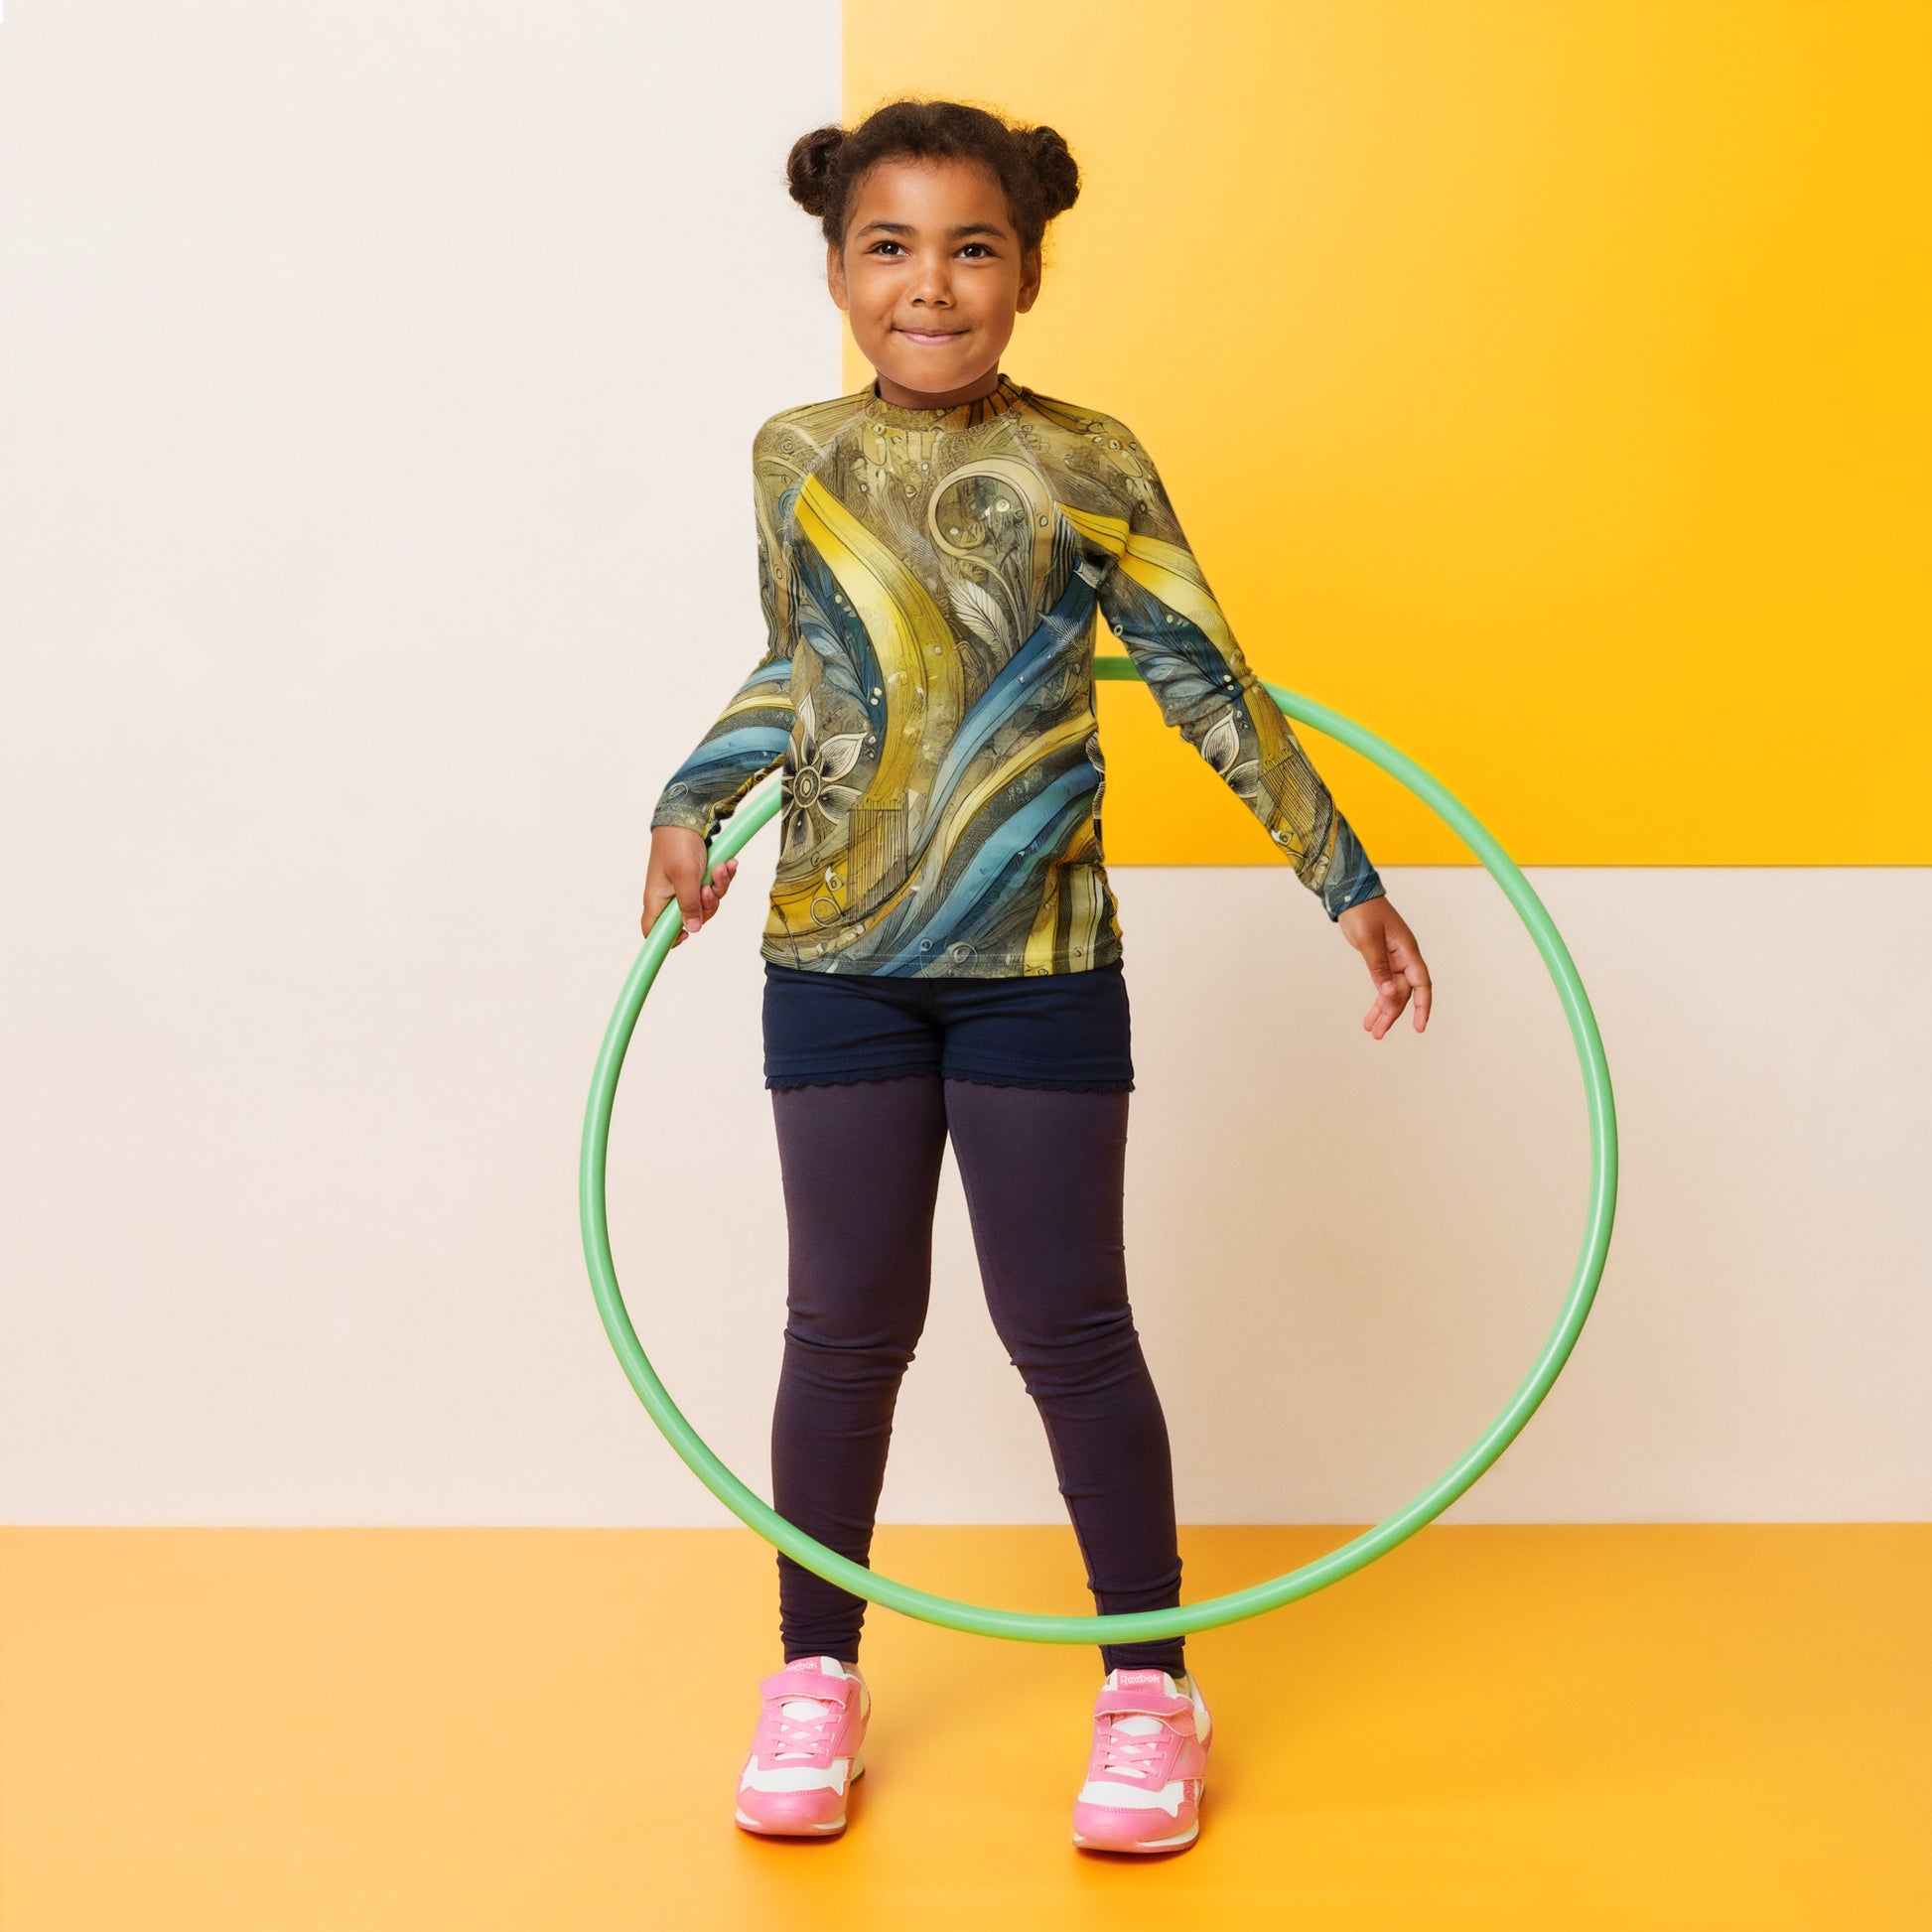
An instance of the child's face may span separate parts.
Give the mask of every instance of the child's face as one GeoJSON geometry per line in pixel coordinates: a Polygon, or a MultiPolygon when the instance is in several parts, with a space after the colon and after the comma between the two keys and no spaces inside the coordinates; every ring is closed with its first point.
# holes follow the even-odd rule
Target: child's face
{"type": "Polygon", "coordinates": [[[884,399],[914,408],[984,384],[1012,336],[1017,314],[1032,308],[1039,286],[1038,250],[1023,258],[1002,188],[994,174],[975,162],[895,160],[881,163],[865,179],[849,212],[843,248],[827,247],[828,282],[834,299],[847,314],[856,344],[878,372],[884,399]]]}

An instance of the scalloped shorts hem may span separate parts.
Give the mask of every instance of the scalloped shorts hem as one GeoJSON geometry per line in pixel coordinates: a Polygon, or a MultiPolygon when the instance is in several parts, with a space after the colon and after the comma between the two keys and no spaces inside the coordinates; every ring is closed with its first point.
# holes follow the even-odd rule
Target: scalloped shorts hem
{"type": "Polygon", "coordinates": [[[849,1072],[812,1072],[765,1075],[764,1087],[774,1090],[813,1085],[845,1085],[908,1077],[935,1076],[977,1084],[1009,1087],[1016,1086],[1052,1090],[1110,1092],[1135,1090],[1133,1078],[1090,1079],[1052,1076],[1032,1072],[999,1072],[976,1069],[947,1069],[926,1065],[849,1072]]]}

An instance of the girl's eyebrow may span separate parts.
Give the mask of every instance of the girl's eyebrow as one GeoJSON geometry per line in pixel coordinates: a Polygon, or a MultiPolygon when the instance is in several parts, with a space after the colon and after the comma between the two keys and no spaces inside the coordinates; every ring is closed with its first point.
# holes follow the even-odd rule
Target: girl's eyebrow
{"type": "MultiPolygon", "coordinates": [[[[996,225],[987,223],[961,223],[947,231],[951,237],[958,238],[970,235],[981,234],[1004,238],[1005,231],[996,225]]],[[[857,233],[862,236],[875,230],[881,230],[897,234],[911,234],[917,231],[913,224],[883,219],[876,219],[865,224],[857,233]]]]}

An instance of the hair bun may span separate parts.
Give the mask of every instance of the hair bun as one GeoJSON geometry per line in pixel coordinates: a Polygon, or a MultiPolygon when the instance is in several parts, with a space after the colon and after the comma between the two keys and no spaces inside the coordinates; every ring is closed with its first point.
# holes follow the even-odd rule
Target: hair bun
{"type": "Polygon", "coordinates": [[[1049,219],[1072,207],[1077,200],[1080,186],[1079,169],[1062,135],[1050,125],[1031,127],[1024,136],[1045,204],[1042,211],[1049,219]]]}
{"type": "Polygon", "coordinates": [[[787,187],[792,199],[811,215],[823,216],[830,205],[835,156],[847,138],[846,130],[840,125],[825,125],[800,136],[792,145],[786,160],[787,187]]]}

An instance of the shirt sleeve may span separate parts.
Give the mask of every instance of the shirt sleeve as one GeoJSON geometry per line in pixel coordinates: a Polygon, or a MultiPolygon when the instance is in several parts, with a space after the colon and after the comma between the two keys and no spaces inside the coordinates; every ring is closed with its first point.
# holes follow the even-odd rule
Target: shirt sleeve
{"type": "Polygon", "coordinates": [[[651,829],[668,824],[694,829],[710,843],[719,827],[755,785],[783,759],[796,720],[790,683],[797,637],[795,560],[784,535],[781,502],[787,473],[766,457],[769,423],[755,438],[753,457],[759,590],[767,630],[763,651],[705,734],[663,787],[650,820],[651,829]]]}
{"type": "Polygon", "coordinates": [[[1138,667],[1166,722],[1191,744],[1257,818],[1333,920],[1350,906],[1386,893],[1379,876],[1283,713],[1252,673],[1186,540],[1157,468],[1124,427],[1120,437],[1137,469],[1125,479],[1134,502],[1125,547],[1098,589],[1101,613],[1138,667]]]}

